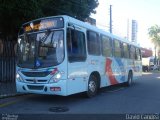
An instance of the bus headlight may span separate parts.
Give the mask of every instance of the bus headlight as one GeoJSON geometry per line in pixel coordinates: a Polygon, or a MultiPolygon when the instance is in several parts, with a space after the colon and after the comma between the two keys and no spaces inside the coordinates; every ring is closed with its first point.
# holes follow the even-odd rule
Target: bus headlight
{"type": "Polygon", "coordinates": [[[50,80],[49,83],[56,83],[60,80],[61,76],[61,73],[59,72],[53,76],[50,80]]]}
{"type": "Polygon", "coordinates": [[[20,82],[23,82],[23,80],[19,74],[17,72],[16,76],[16,80],[20,82]]]}

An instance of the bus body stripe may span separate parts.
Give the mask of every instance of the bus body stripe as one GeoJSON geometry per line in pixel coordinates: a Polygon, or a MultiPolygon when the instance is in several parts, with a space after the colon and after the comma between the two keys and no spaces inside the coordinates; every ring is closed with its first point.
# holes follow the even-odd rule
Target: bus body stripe
{"type": "Polygon", "coordinates": [[[108,58],[106,60],[106,65],[105,70],[111,84],[111,85],[118,84],[118,83],[113,73],[111,68],[112,60],[108,58]]]}
{"type": "Polygon", "coordinates": [[[125,73],[124,64],[123,64],[121,59],[120,58],[116,58],[118,59],[115,59],[118,64],[120,68],[120,70],[122,74],[121,73],[121,77],[120,81],[124,82],[125,80],[125,73]]]}

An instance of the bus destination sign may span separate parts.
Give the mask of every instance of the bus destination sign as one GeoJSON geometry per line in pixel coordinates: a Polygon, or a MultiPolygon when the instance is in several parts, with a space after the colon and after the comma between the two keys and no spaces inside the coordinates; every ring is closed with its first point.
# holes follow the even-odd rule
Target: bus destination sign
{"type": "Polygon", "coordinates": [[[24,30],[25,32],[36,31],[48,29],[55,28],[62,28],[64,23],[63,24],[63,19],[61,18],[53,18],[51,19],[45,19],[32,22],[26,25],[24,25],[24,30]]]}

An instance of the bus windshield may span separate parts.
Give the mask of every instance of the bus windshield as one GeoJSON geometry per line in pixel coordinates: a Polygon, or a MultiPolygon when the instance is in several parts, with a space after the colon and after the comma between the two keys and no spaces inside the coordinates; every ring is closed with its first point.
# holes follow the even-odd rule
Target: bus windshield
{"type": "Polygon", "coordinates": [[[17,58],[17,64],[19,67],[28,68],[41,68],[54,66],[59,64],[63,61],[64,57],[64,34],[63,30],[58,30],[54,31],[48,31],[36,33],[26,33],[22,35],[20,35],[18,39],[17,52],[18,57],[17,58]]]}

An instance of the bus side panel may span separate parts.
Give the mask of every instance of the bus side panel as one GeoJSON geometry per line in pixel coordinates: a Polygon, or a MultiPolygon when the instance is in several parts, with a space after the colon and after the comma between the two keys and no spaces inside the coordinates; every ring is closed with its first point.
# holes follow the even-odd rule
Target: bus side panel
{"type": "Polygon", "coordinates": [[[121,83],[126,82],[126,73],[127,71],[125,69],[126,64],[127,64],[125,59],[110,57],[111,58],[106,58],[106,65],[105,67],[106,75],[109,81],[110,85],[118,84],[121,83]]]}
{"type": "Polygon", "coordinates": [[[110,84],[108,81],[108,79],[106,75],[105,69],[106,59],[105,61],[106,58],[101,56],[97,56],[89,55],[88,60],[88,65],[87,70],[90,77],[91,74],[95,74],[95,73],[100,75],[100,79],[99,80],[100,84],[100,88],[103,87],[111,85],[110,84]]]}
{"type": "Polygon", "coordinates": [[[103,57],[102,56],[101,61],[102,59],[100,67],[102,72],[101,73],[101,82],[100,87],[104,87],[112,85],[111,84],[109,80],[109,77],[107,75],[106,68],[107,66],[106,61],[106,57],[103,57]]]}
{"type": "Polygon", "coordinates": [[[139,78],[142,74],[142,62],[138,60],[136,60],[134,61],[134,65],[133,69],[134,73],[133,80],[135,80],[139,78]]]}
{"type": "Polygon", "coordinates": [[[67,93],[68,95],[77,93],[86,91],[88,78],[87,67],[86,62],[74,62],[72,63],[68,63],[68,72],[67,87],[67,93]]]}

